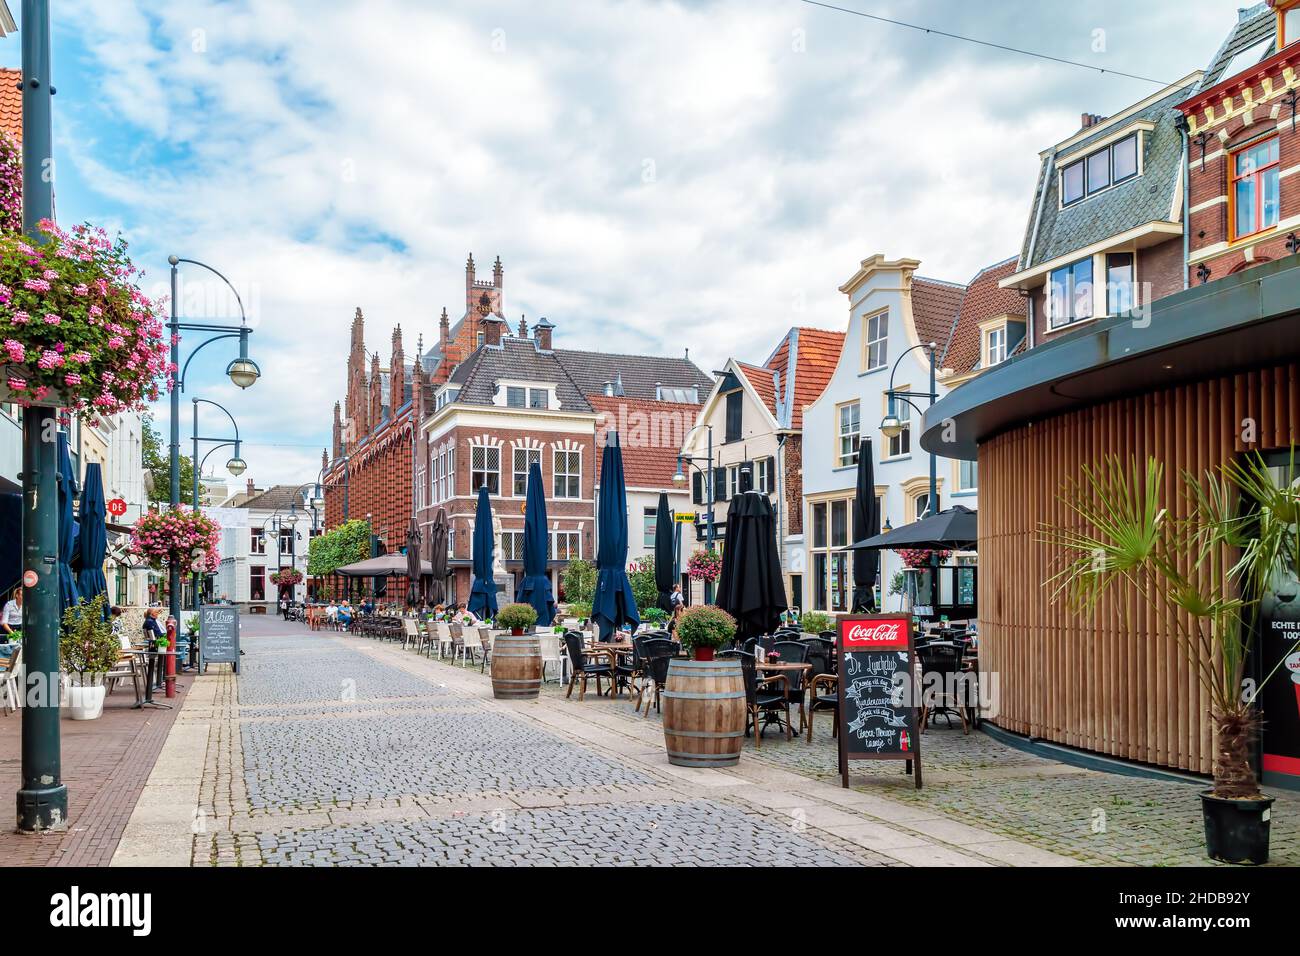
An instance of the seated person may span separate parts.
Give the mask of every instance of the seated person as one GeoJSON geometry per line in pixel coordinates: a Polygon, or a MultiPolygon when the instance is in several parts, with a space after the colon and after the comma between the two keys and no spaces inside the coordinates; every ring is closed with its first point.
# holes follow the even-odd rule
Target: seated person
{"type": "Polygon", "coordinates": [[[353,609],[349,603],[345,600],[337,610],[337,619],[342,625],[345,632],[349,628],[353,615],[353,609]]]}

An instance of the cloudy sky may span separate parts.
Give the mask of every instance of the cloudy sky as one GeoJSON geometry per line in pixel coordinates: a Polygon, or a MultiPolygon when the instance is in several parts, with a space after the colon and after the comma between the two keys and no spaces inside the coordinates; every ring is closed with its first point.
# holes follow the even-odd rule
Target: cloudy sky
{"type": "MultiPolygon", "coordinates": [[[[494,2],[479,0],[62,0],[54,5],[58,214],[63,223],[90,220],[122,231],[154,281],[166,284],[169,252],[211,263],[234,281],[250,312],[263,381],[241,394],[221,375],[230,356],[219,342],[195,361],[187,394],[220,400],[238,417],[256,483],[314,481],[336,398],[342,398],[349,323],[357,305],[367,314],[368,344],[387,360],[392,325],[401,323],[409,355],[419,333],[433,340],[441,307],[460,315],[466,253],[486,266],[499,254],[505,266],[507,316],[549,317],[565,345],[690,355],[711,370],[731,354],[759,362],[791,324],[842,328],[847,308],[836,288],[871,253],[920,258],[925,275],[960,281],[1018,250],[1041,150],[1076,130],[1081,112],[1112,113],[1158,89],[1158,85],[955,41],[789,0],[494,2]]],[[[838,5],[1170,83],[1206,64],[1237,16],[1235,0],[838,0],[838,5]]],[[[196,271],[184,299],[189,315],[232,313],[196,271]]],[[[0,41],[0,65],[19,64],[18,37],[0,41]]],[[[203,432],[223,433],[218,418],[204,416],[203,432]]]]}

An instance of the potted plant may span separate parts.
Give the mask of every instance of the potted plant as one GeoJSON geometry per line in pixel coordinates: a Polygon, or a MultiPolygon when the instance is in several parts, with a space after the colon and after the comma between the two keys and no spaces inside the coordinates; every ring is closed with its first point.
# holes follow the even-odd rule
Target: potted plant
{"type": "Polygon", "coordinates": [[[97,719],[101,714],[106,693],[103,676],[114,667],[121,655],[121,646],[105,616],[105,602],[102,594],[91,600],[68,608],[64,615],[60,649],[60,666],[69,677],[68,700],[70,716],[77,720],[97,719]]]}
{"type": "Polygon", "coordinates": [[[811,611],[805,613],[802,617],[800,623],[803,632],[807,634],[818,635],[833,628],[833,620],[827,613],[811,611]]]}
{"type": "Polygon", "coordinates": [[[676,633],[685,648],[692,653],[696,661],[712,661],[715,649],[733,639],[736,629],[736,621],[730,614],[720,608],[710,605],[698,605],[686,609],[677,623],[676,633]]]}
{"type": "Polygon", "coordinates": [[[698,549],[689,557],[687,566],[689,578],[710,582],[715,581],[721,573],[722,561],[721,555],[716,551],[708,549],[698,549]]]}
{"type": "Polygon", "coordinates": [[[509,629],[513,636],[522,636],[526,629],[535,625],[537,618],[537,612],[532,606],[524,603],[512,603],[506,605],[499,610],[496,616],[496,622],[499,627],[509,629]]]}
{"type": "Polygon", "coordinates": [[[640,612],[640,617],[644,623],[655,626],[661,626],[667,621],[668,617],[667,613],[662,609],[657,606],[650,606],[640,612]]]}
{"type": "Polygon", "coordinates": [[[1266,863],[1272,798],[1262,795],[1250,757],[1260,721],[1257,700],[1262,684],[1282,669],[1281,662],[1262,661],[1264,679],[1256,686],[1246,681],[1260,602],[1276,581],[1300,574],[1299,496],[1294,456],[1280,478],[1255,454],[1199,475],[1184,472],[1181,481],[1184,507],[1173,512],[1163,503],[1164,471],[1161,462],[1149,457],[1143,470],[1134,460],[1127,468],[1118,457],[1108,457],[1100,467],[1083,467],[1081,482],[1070,486],[1060,498],[1080,520],[1076,528],[1043,528],[1042,539],[1063,549],[1068,563],[1053,579],[1074,608],[1092,614],[1116,585],[1125,586],[1139,601],[1122,594],[1106,608],[1125,615],[1134,606],[1153,609],[1173,632],[1208,700],[1216,739],[1212,789],[1201,793],[1208,856],[1227,863],[1266,863]]]}
{"type": "Polygon", "coordinates": [[[590,618],[592,607],[589,602],[579,602],[575,601],[568,605],[568,613],[572,616],[578,619],[580,626],[584,626],[590,618]]]}

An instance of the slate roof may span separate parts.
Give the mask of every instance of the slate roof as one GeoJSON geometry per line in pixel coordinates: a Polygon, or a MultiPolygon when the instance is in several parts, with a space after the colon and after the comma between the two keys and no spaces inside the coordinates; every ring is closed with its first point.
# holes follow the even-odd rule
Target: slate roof
{"type": "Polygon", "coordinates": [[[1143,174],[1064,208],[1059,207],[1056,155],[1051,151],[1044,156],[1034,188],[1034,195],[1017,270],[1023,271],[1144,224],[1169,220],[1182,159],[1182,142],[1175,123],[1180,114],[1175,107],[1196,89],[1196,83],[1188,83],[1114,125],[1101,122],[1094,133],[1068,147],[1069,154],[1086,155],[1088,145],[1137,120],[1151,121],[1155,128],[1143,138],[1143,174]],[[1040,221],[1031,259],[1030,250],[1035,221],[1040,221]],[[1049,181],[1043,191],[1043,177],[1049,181]],[[1041,220],[1038,210],[1041,195],[1041,220]]]}
{"type": "Polygon", "coordinates": [[[1270,56],[1276,51],[1276,15],[1267,3],[1259,3],[1252,7],[1239,10],[1237,23],[1211,61],[1198,88],[1202,90],[1207,89],[1229,78],[1223,73],[1234,56],[1259,42],[1267,40],[1271,41],[1260,59],[1270,56]]]}
{"type": "Polygon", "coordinates": [[[457,401],[490,406],[494,402],[493,383],[499,379],[519,379],[555,383],[561,410],[590,412],[591,408],[578,385],[555,353],[538,350],[531,338],[504,336],[500,346],[480,346],[452,372],[448,383],[461,386],[457,401]]]}
{"type": "Polygon", "coordinates": [[[621,435],[625,482],[628,487],[671,489],[681,440],[693,425],[699,409],[697,405],[604,396],[600,395],[587,398],[598,415],[596,425],[597,431],[629,422],[625,433],[621,435]],[[629,417],[638,412],[653,417],[639,422],[629,417]],[[636,440],[639,428],[645,428],[647,441],[636,440]]]}
{"type": "Polygon", "coordinates": [[[303,512],[304,500],[298,485],[275,485],[270,488],[246,500],[239,506],[246,509],[270,511],[281,510],[287,512],[295,500],[299,506],[299,512],[303,512]]]}
{"type": "Polygon", "coordinates": [[[22,137],[22,92],[17,88],[21,80],[21,69],[0,69],[0,130],[9,134],[21,143],[22,137]]]}
{"type": "Polygon", "coordinates": [[[656,400],[656,383],[668,387],[697,387],[699,400],[703,401],[714,384],[713,379],[688,359],[653,356],[618,354],[560,349],[553,352],[585,395],[595,395],[603,393],[605,382],[621,380],[625,397],[656,400]]]}

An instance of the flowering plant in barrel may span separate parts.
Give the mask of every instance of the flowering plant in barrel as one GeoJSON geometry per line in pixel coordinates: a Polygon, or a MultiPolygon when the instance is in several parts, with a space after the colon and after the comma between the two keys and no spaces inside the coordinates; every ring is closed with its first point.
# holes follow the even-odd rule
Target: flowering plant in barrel
{"type": "Polygon", "coordinates": [[[1259,685],[1246,680],[1262,602],[1279,582],[1295,581],[1300,574],[1300,480],[1293,449],[1289,465],[1273,470],[1257,453],[1200,474],[1182,473],[1180,500],[1171,508],[1165,504],[1164,466],[1153,457],[1142,466],[1110,456],[1099,466],[1082,468],[1082,478],[1060,497],[1078,520],[1069,527],[1043,527],[1042,539],[1063,549],[1066,565],[1053,579],[1072,607],[1093,615],[1098,609],[1116,614],[1126,627],[1141,633],[1149,611],[1171,629],[1207,699],[1215,734],[1212,790],[1202,794],[1209,855],[1228,862],[1263,862],[1267,859],[1269,812],[1273,799],[1261,794],[1250,756],[1260,721],[1257,699],[1264,682],[1275,676],[1283,661],[1263,660],[1259,685]]]}
{"type": "Polygon", "coordinates": [[[693,579],[713,582],[719,577],[722,567],[722,558],[718,552],[708,549],[698,549],[689,557],[687,567],[689,576],[693,579]]]}
{"type": "Polygon", "coordinates": [[[686,649],[692,652],[697,660],[711,660],[714,650],[734,638],[737,625],[735,618],[727,612],[713,605],[697,605],[683,610],[676,627],[676,634],[686,649]]]}
{"type": "Polygon", "coordinates": [[[495,618],[495,622],[498,626],[509,630],[516,635],[522,634],[524,630],[535,625],[537,620],[537,612],[531,605],[523,603],[512,603],[506,605],[499,610],[495,618]]]}
{"type": "Polygon", "coordinates": [[[139,519],[133,528],[130,551],[156,570],[177,566],[184,571],[201,572],[217,571],[219,564],[220,527],[215,521],[201,512],[177,508],[164,511],[148,512],[139,519]]]}
{"type": "MultiPolygon", "coordinates": [[[[66,232],[49,220],[39,223],[42,239],[0,232],[0,384],[10,400],[22,405],[56,403],[93,418],[141,408],[159,397],[159,378],[164,376],[168,388],[175,370],[168,358],[169,346],[157,305],[142,294],[135,283],[140,275],[129,259],[124,239],[111,240],[104,230],[83,225],[66,232]]],[[[6,192],[0,185],[0,202],[6,192]]]]}

